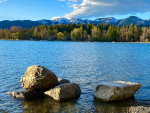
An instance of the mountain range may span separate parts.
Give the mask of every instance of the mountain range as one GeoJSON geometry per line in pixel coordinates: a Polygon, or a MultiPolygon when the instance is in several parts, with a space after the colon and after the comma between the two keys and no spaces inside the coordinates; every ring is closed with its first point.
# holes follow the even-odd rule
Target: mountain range
{"type": "Polygon", "coordinates": [[[77,19],[72,18],[66,19],[68,18],[58,18],[51,20],[40,20],[36,21],[26,20],[16,20],[12,21],[6,20],[0,21],[0,29],[8,28],[8,29],[12,26],[21,26],[23,28],[30,28],[35,27],[39,25],[53,25],[58,24],[56,25],[63,24],[94,24],[96,25],[101,23],[106,24],[118,25],[121,26],[126,25],[130,25],[132,23],[140,27],[143,26],[150,26],[150,19],[145,20],[135,16],[132,16],[122,19],[119,20],[112,17],[102,18],[97,18],[93,20],[87,19],[81,19],[77,18],[77,19]]]}

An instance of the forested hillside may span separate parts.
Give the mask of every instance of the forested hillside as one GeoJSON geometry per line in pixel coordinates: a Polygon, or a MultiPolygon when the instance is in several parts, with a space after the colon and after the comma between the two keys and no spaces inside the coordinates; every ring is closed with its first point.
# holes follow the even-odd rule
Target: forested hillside
{"type": "Polygon", "coordinates": [[[109,24],[110,25],[102,24],[97,24],[97,26],[96,26],[93,24],[71,24],[63,25],[65,24],[57,25],[51,25],[49,26],[45,25],[41,25],[37,27],[33,27],[29,29],[23,29],[20,27],[13,26],[9,29],[1,29],[0,32],[0,39],[13,40],[52,40],[71,41],[107,41],[126,42],[137,42],[135,41],[142,42],[148,42],[150,39],[150,28],[146,27],[138,27],[132,23],[128,26],[123,25],[122,27],[117,26],[109,24]]]}

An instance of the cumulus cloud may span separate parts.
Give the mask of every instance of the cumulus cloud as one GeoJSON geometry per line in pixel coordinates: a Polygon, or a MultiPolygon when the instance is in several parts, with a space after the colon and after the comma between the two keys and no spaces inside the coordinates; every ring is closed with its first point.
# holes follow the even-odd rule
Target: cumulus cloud
{"type": "Polygon", "coordinates": [[[0,3],[7,1],[8,0],[0,0],[0,3]]]}
{"type": "Polygon", "coordinates": [[[74,10],[70,13],[65,15],[65,17],[81,18],[96,17],[102,16],[115,15],[122,15],[126,14],[139,13],[146,12],[150,11],[150,0],[62,0],[60,1],[71,2],[70,7],[74,8],[72,9],[74,10]]]}

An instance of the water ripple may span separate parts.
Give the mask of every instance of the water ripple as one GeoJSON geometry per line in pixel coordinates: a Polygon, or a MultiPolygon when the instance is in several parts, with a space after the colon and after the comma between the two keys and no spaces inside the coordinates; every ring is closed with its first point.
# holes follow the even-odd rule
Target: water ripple
{"type": "Polygon", "coordinates": [[[90,113],[112,111],[116,112],[122,111],[126,111],[130,106],[135,105],[143,105],[143,102],[150,103],[150,81],[150,44],[139,44],[117,43],[100,43],[92,42],[94,43],[78,42],[54,42],[22,41],[0,41],[0,98],[0,112],[15,112],[34,113],[61,112],[90,113]],[[74,82],[79,84],[82,90],[81,95],[79,99],[74,101],[63,103],[59,103],[53,100],[48,98],[41,99],[34,101],[25,101],[15,100],[4,93],[11,91],[19,91],[23,90],[19,82],[22,75],[25,71],[28,66],[37,64],[42,65],[48,68],[54,72],[61,78],[67,78],[74,82]],[[94,100],[93,91],[93,87],[97,84],[102,81],[113,81],[116,80],[124,80],[141,83],[143,87],[136,93],[134,100],[126,101],[121,102],[122,106],[116,103],[108,104],[103,104],[98,101],[94,100]],[[123,105],[127,103],[127,107],[124,107],[123,105]]]}

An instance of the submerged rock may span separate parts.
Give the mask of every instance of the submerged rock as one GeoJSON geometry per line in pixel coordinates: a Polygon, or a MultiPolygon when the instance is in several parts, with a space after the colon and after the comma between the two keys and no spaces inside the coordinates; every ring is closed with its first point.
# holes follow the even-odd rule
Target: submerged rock
{"type": "Polygon", "coordinates": [[[37,91],[33,90],[24,90],[26,91],[18,92],[8,92],[7,94],[17,99],[33,99],[44,96],[44,93],[42,92],[37,91]]]}
{"type": "Polygon", "coordinates": [[[25,95],[24,97],[23,93],[19,92],[7,92],[6,94],[11,96],[17,99],[25,99],[25,95]]]}
{"type": "Polygon", "coordinates": [[[32,66],[31,66],[27,68],[27,70],[23,76],[22,76],[20,81],[22,86],[23,87],[27,89],[41,90],[46,91],[48,89],[55,87],[57,84],[58,86],[58,80],[55,74],[49,70],[42,66],[36,65],[32,66]]]}
{"type": "Polygon", "coordinates": [[[59,85],[67,83],[71,83],[70,82],[68,79],[64,79],[58,78],[58,81],[59,85]]]}
{"type": "Polygon", "coordinates": [[[123,101],[115,102],[106,103],[97,101],[97,100],[94,101],[94,105],[96,110],[96,113],[150,113],[150,104],[143,102],[136,101],[134,98],[129,98],[131,99],[127,99],[123,101]]]}
{"type": "Polygon", "coordinates": [[[132,97],[141,86],[140,84],[131,82],[119,81],[116,81],[112,82],[103,82],[98,85],[94,88],[94,95],[96,99],[101,100],[107,102],[112,101],[116,101],[126,99],[132,97]]]}
{"type": "Polygon", "coordinates": [[[72,99],[74,99],[80,96],[81,91],[79,85],[74,83],[67,83],[69,84],[64,84],[54,87],[56,88],[50,89],[50,90],[45,92],[44,94],[45,94],[51,97],[55,100],[60,101],[68,101],[72,99]]]}

